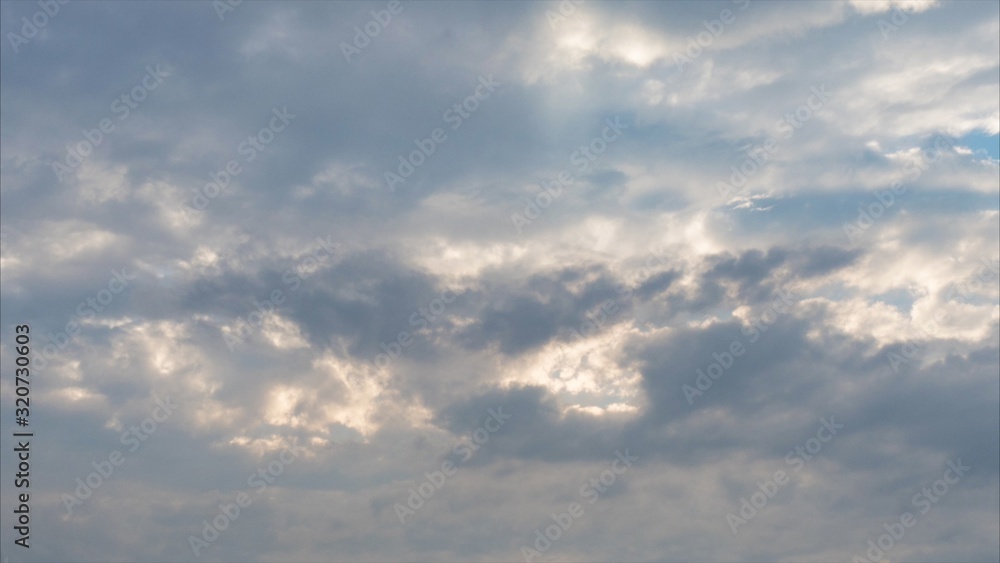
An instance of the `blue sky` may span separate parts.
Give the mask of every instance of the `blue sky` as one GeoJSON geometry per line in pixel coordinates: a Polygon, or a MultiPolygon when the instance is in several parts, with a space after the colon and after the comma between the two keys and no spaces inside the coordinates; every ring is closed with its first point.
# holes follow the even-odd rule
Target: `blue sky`
{"type": "Polygon", "coordinates": [[[823,2],[244,2],[217,2],[0,2],[0,299],[0,390],[3,396],[1,546],[9,561],[997,561],[1000,493],[1000,11],[996,2],[829,1],[823,2]],[[32,327],[31,549],[16,546],[13,438],[17,325],[32,327]]]}
{"type": "Polygon", "coordinates": [[[990,134],[980,131],[976,131],[965,135],[960,139],[961,143],[976,152],[983,151],[991,158],[995,160],[1000,159],[1000,137],[997,133],[990,134]]]}

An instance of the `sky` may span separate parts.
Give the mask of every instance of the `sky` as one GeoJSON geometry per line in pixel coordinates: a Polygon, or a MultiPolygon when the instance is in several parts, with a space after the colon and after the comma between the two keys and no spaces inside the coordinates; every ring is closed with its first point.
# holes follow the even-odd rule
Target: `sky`
{"type": "Polygon", "coordinates": [[[87,2],[44,0],[0,3],[0,393],[0,547],[4,562],[423,561],[985,562],[1000,558],[1000,3],[984,1],[658,2],[87,2]]]}

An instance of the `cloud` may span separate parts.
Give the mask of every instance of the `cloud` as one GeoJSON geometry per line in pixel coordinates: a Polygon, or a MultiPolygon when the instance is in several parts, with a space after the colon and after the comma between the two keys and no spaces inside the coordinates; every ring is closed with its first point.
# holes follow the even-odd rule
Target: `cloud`
{"type": "MultiPolygon", "coordinates": [[[[885,553],[886,560],[997,560],[1000,327],[998,164],[988,145],[1000,129],[997,6],[986,3],[880,2],[769,3],[728,1],[655,3],[241,3],[220,17],[212,3],[68,3],[23,45],[10,42],[44,7],[37,3],[2,3],[0,206],[0,359],[4,400],[15,397],[16,325],[31,326],[31,551],[17,547],[13,524],[0,533],[12,560],[262,561],[515,560],[575,501],[585,509],[544,554],[558,560],[754,561],[850,561],[909,510],[919,521],[885,553]],[[735,535],[725,519],[780,469],[790,478],[735,535]],[[216,539],[196,554],[189,543],[242,492],[254,498],[216,539]],[[912,500],[959,460],[972,469],[924,514],[912,500]],[[63,502],[117,449],[126,459],[70,513],[63,502]],[[127,441],[164,396],[179,405],[133,452],[127,441]],[[844,427],[808,459],[799,452],[831,416],[844,427]],[[620,452],[639,459],[588,503],[620,452]],[[422,505],[401,524],[395,507],[415,494],[422,505]],[[398,173],[402,156],[414,170],[390,190],[385,173],[398,173]],[[292,464],[269,465],[290,445],[305,452],[292,464]],[[447,461],[457,470],[438,486],[434,475],[447,461]],[[356,45],[360,33],[369,41],[347,60],[342,45],[356,45]],[[253,477],[274,479],[258,494],[253,477]]],[[[7,480],[0,508],[10,522],[18,492],[7,480]]],[[[17,442],[6,432],[0,441],[6,464],[17,442]]]]}

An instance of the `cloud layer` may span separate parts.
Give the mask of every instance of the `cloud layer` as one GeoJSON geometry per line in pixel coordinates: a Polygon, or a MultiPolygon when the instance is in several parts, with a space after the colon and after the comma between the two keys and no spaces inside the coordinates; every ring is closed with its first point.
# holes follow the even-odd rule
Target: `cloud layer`
{"type": "MultiPolygon", "coordinates": [[[[608,3],[567,1],[560,3],[260,3],[2,3],[2,297],[0,357],[5,414],[15,395],[15,325],[30,324],[32,343],[32,548],[14,546],[12,479],[4,480],[2,545],[12,561],[818,561],[997,561],[1000,491],[1000,8],[989,2],[714,2],[608,3]]],[[[3,432],[4,470],[12,469],[13,438],[3,432]]]]}

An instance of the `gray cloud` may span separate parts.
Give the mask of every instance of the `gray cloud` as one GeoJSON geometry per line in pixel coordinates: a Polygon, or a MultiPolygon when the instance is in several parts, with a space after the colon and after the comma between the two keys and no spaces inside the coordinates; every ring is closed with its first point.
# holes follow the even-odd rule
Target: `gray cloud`
{"type": "MultiPolygon", "coordinates": [[[[918,520],[884,555],[890,561],[996,561],[1000,467],[997,159],[972,137],[997,142],[1000,91],[996,4],[904,1],[788,3],[739,1],[652,3],[409,3],[385,20],[390,3],[244,2],[218,18],[215,3],[67,3],[23,44],[12,39],[43,4],[2,3],[0,151],[0,360],[4,401],[14,397],[15,325],[31,325],[32,367],[31,550],[15,546],[13,481],[3,483],[1,542],[10,561],[511,561],[575,501],[585,510],[539,560],[718,561],[850,561],[909,510],[918,520]],[[780,469],[790,480],[734,535],[726,518],[780,469]],[[254,500],[198,555],[189,543],[243,491],[254,500]],[[126,458],[70,515],[63,502],[116,449],[126,458]],[[924,514],[913,500],[958,460],[972,469],[924,514]],[[179,405],[133,452],[124,441],[164,396],[179,405]],[[639,458],[590,504],[582,492],[626,450],[639,458]],[[250,481],[291,443],[305,451],[258,494],[250,481]],[[732,198],[718,190],[770,138],[777,144],[732,198]],[[832,416],[843,428],[814,455],[794,457],[832,416]],[[422,486],[434,491],[402,524],[396,512],[422,486]],[[399,172],[400,158],[423,161],[391,191],[385,174],[399,172]],[[347,62],[343,50],[361,29],[371,41],[347,62]],[[615,118],[624,126],[619,137],[594,143],[615,118]],[[498,409],[510,416],[498,430],[483,430],[498,409]],[[498,83],[489,96],[472,97],[484,79],[498,83]],[[871,219],[857,238],[846,234],[865,214],[871,219]],[[925,155],[941,139],[949,141],[932,163],[925,155]],[[186,208],[198,194],[206,203],[198,214],[186,208]],[[568,176],[554,198],[543,189],[568,176]],[[435,484],[446,461],[457,471],[435,484]],[[829,99],[809,106],[815,87],[829,99]],[[275,112],[295,116],[274,128],[275,112]],[[427,149],[437,127],[446,137],[427,149]],[[520,230],[512,216],[531,212],[520,230]]],[[[13,467],[15,439],[0,436],[5,470],[13,467]]]]}

